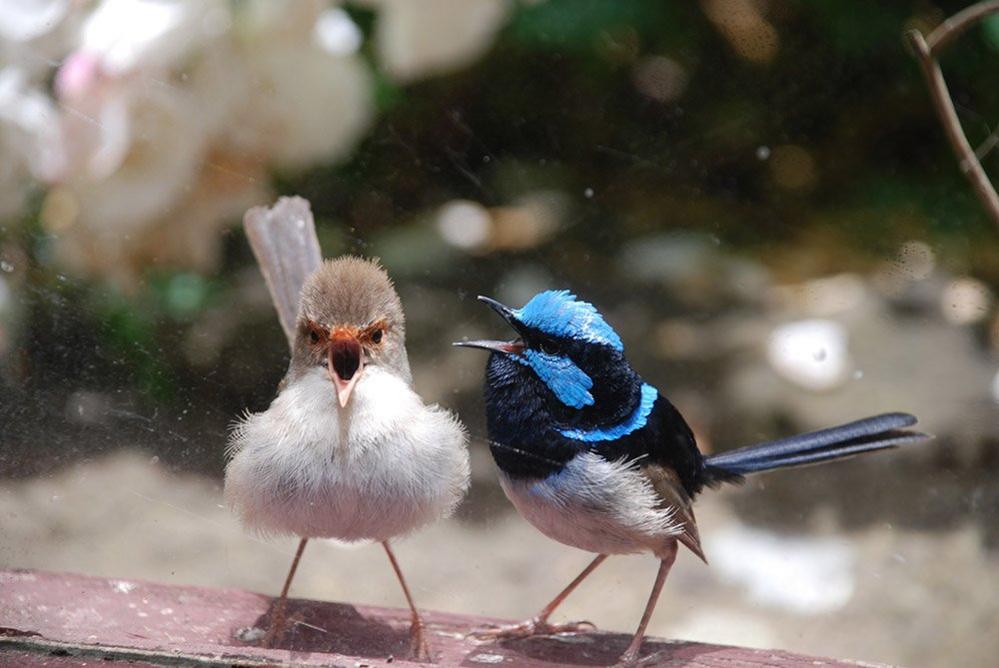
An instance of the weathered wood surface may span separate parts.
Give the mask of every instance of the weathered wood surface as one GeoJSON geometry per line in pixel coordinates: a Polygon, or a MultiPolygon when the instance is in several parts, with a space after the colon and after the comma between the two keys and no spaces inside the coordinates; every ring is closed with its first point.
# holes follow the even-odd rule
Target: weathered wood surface
{"type": "MultiPolygon", "coordinates": [[[[294,599],[289,602],[289,629],[279,649],[261,649],[238,639],[241,628],[263,627],[273,598],[247,591],[169,586],[138,581],[112,580],[77,575],[15,570],[0,572],[0,666],[50,666],[60,668],[81,666],[256,665],[342,666],[348,668],[393,666],[403,668],[423,665],[404,660],[408,643],[408,612],[401,610],[294,599]]],[[[494,643],[480,643],[463,637],[468,628],[495,620],[429,612],[430,642],[436,665],[477,667],[494,665],[534,667],[611,665],[630,639],[625,635],[599,632],[494,643]]],[[[857,663],[807,657],[779,651],[745,649],[695,643],[648,639],[642,654],[657,656],[645,665],[705,668],[853,666],[857,663]]]]}

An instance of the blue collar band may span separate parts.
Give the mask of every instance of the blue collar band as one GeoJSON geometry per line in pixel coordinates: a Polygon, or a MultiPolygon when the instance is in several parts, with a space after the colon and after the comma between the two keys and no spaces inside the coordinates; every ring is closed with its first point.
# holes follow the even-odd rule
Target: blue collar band
{"type": "Polygon", "coordinates": [[[630,416],[618,424],[610,427],[586,430],[582,429],[572,429],[558,430],[561,434],[567,438],[580,441],[591,442],[612,441],[629,434],[644,427],[651,412],[658,396],[658,389],[648,384],[643,384],[641,390],[641,399],[639,404],[630,416]]]}

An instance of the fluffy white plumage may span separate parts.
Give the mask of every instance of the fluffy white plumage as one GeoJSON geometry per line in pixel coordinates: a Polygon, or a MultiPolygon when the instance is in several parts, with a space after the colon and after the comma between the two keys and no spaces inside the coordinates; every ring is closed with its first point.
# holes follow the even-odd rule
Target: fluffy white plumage
{"type": "Polygon", "coordinates": [[[657,554],[670,547],[676,537],[683,533],[684,525],[678,519],[674,508],[664,506],[649,481],[634,463],[608,461],[594,453],[587,452],[576,456],[560,472],[538,481],[512,479],[500,471],[500,481],[506,495],[525,519],[547,536],[561,543],[599,554],[629,554],[649,550],[657,554]]]}
{"type": "Polygon", "coordinates": [[[284,388],[266,411],[247,416],[234,430],[229,447],[232,458],[225,472],[225,498],[246,527],[262,534],[292,534],[305,538],[333,538],[345,541],[385,541],[452,513],[468,486],[469,469],[465,430],[449,412],[435,405],[428,407],[404,380],[373,364],[365,369],[346,408],[341,409],[325,368],[317,367],[284,388]]]}

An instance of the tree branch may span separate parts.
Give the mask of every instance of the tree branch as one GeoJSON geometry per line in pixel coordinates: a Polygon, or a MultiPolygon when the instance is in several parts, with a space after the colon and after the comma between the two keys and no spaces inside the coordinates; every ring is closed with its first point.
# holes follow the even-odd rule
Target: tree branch
{"type": "Polygon", "coordinates": [[[975,4],[962,10],[946,20],[931,33],[927,39],[931,55],[936,58],[939,53],[971,27],[978,22],[990,15],[999,11],[999,0],[992,0],[975,4]]]}
{"type": "Polygon", "coordinates": [[[986,210],[998,227],[999,225],[999,198],[969,142],[962,128],[937,59],[940,52],[971,27],[989,15],[999,13],[999,0],[993,0],[970,6],[945,21],[926,38],[916,29],[909,31],[906,36],[920,65],[931,95],[931,100],[957,159],[960,170],[967,177],[986,210]]]}

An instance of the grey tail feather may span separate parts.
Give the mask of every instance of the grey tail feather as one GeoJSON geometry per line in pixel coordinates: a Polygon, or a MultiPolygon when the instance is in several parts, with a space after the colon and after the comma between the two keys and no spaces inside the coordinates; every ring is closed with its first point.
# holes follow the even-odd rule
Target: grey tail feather
{"type": "Polygon", "coordinates": [[[907,429],[916,423],[916,417],[905,413],[887,413],[834,427],[742,448],[705,458],[703,473],[705,483],[709,485],[725,482],[738,482],[747,474],[818,463],[851,457],[866,452],[895,448],[903,444],[930,439],[929,435],[907,429]]]}
{"type": "Polygon", "coordinates": [[[300,297],[305,280],[321,265],[322,257],[309,202],[301,197],[281,197],[272,208],[260,206],[247,210],[243,220],[247,237],[261,270],[278,314],[280,322],[291,347],[294,340],[300,297]]]}

